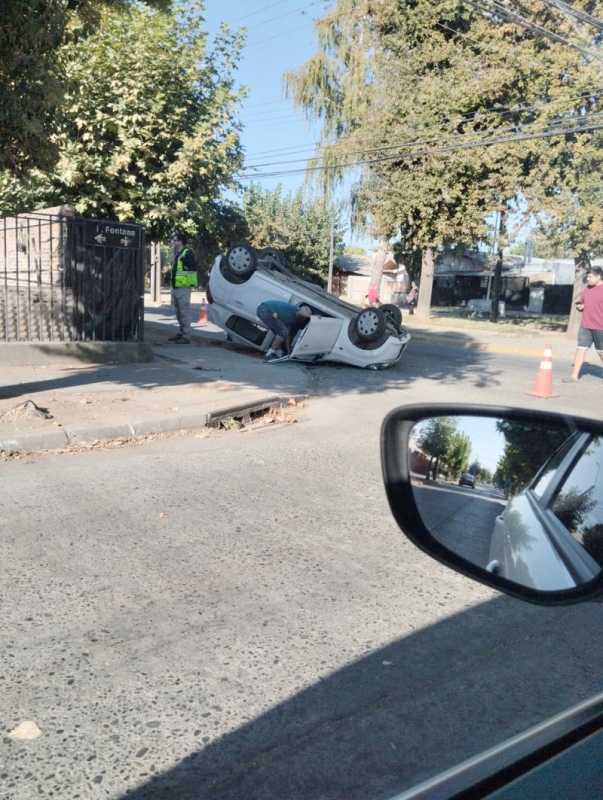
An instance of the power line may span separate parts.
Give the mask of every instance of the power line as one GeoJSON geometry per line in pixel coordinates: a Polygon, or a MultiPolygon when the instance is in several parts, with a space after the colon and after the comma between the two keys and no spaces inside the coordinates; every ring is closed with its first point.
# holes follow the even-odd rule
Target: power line
{"type": "Polygon", "coordinates": [[[603,60],[603,55],[587,49],[533,22],[522,16],[517,12],[510,9],[495,0],[461,0],[463,2],[484,14],[484,13],[497,15],[507,22],[518,24],[533,33],[539,34],[553,41],[564,44],[579,51],[582,55],[600,60],[603,60]]]}
{"type": "Polygon", "coordinates": [[[567,4],[561,0],[541,0],[544,4],[550,7],[553,7],[565,14],[573,17],[579,21],[594,27],[599,31],[603,31],[603,22],[594,17],[567,4]]]}
{"type": "Polygon", "coordinates": [[[264,21],[248,27],[247,30],[251,30],[258,27],[268,24],[272,22],[297,13],[302,12],[306,9],[319,4],[323,0],[315,0],[309,3],[302,7],[278,16],[269,19],[264,21]]]}
{"type": "MultiPolygon", "coordinates": [[[[584,91],[572,98],[565,98],[561,97],[546,103],[534,104],[513,109],[499,109],[491,108],[467,113],[449,121],[449,126],[468,124],[475,121],[476,114],[489,113],[503,117],[515,114],[523,114],[542,110],[558,104],[600,97],[602,93],[589,92],[584,91]]],[[[482,131],[470,131],[465,134],[455,134],[450,137],[444,137],[444,139],[456,139],[460,136],[490,132],[494,130],[506,130],[499,128],[482,131]]],[[[374,141],[383,138],[378,134],[374,136],[365,137],[356,140],[357,145],[374,141]]],[[[538,124],[547,124],[547,120],[535,120],[534,122],[516,123],[510,130],[520,126],[524,129],[527,125],[538,124]]],[[[290,150],[305,150],[320,144],[316,142],[296,147],[290,150]]],[[[421,129],[422,133],[436,129],[441,129],[441,123],[434,124],[421,129]]],[[[434,139],[424,139],[414,140],[415,143],[428,143],[432,141],[443,141],[441,136],[434,139]]],[[[259,157],[265,154],[275,155],[279,151],[271,150],[254,154],[253,157],[259,157]]],[[[337,142],[323,143],[324,149],[331,149],[337,146],[337,142]]],[[[375,150],[404,146],[404,143],[396,145],[387,145],[375,150]]],[[[256,167],[271,166],[271,164],[252,165],[256,167]]]]}
{"type": "Polygon", "coordinates": [[[243,174],[239,176],[241,180],[251,180],[311,173],[325,171],[347,169],[352,167],[369,166],[380,163],[395,161],[402,161],[426,157],[432,155],[440,155],[458,151],[509,143],[581,133],[603,129],[603,113],[590,117],[597,122],[584,123],[531,133],[521,133],[513,135],[495,137],[488,139],[483,138],[472,141],[457,143],[442,147],[429,148],[372,159],[363,159],[326,165],[318,165],[301,169],[287,170],[251,175],[243,174]]]}
{"type": "Polygon", "coordinates": [[[242,49],[247,49],[282,37],[290,33],[293,33],[306,28],[313,23],[312,21],[301,26],[267,38],[262,40],[245,45],[242,49]]]}
{"type": "MultiPolygon", "coordinates": [[[[283,3],[289,0],[278,0],[278,1],[269,5],[238,18],[228,21],[229,24],[234,24],[250,17],[258,14],[264,11],[282,4],[283,3]]],[[[215,31],[211,32],[215,34],[215,31]]]]}

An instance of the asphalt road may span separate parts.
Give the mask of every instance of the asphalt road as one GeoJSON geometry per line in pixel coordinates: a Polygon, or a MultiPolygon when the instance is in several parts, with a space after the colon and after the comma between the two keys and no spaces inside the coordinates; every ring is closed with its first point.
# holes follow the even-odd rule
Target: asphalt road
{"type": "Polygon", "coordinates": [[[490,540],[494,526],[495,518],[502,513],[506,504],[500,492],[478,484],[475,488],[459,487],[456,483],[439,482],[431,485],[415,481],[414,493],[418,509],[424,522],[437,540],[449,549],[473,563],[486,567],[490,560],[489,556],[490,540]]]}
{"type": "Polygon", "coordinates": [[[0,644],[0,798],[29,800],[33,797],[240,800],[327,800],[384,799],[600,690],[602,605],[546,609],[503,597],[438,565],[413,547],[398,530],[389,513],[379,473],[379,427],[385,412],[404,402],[468,401],[573,410],[599,415],[600,386],[594,377],[554,402],[525,397],[539,367],[530,360],[416,345],[392,372],[369,373],[323,366],[312,369],[314,395],[298,423],[253,431],[179,437],[136,447],[70,455],[42,455],[1,465],[0,534],[2,538],[0,644]],[[28,741],[8,736],[23,721],[35,722],[42,734],[28,741]]]}

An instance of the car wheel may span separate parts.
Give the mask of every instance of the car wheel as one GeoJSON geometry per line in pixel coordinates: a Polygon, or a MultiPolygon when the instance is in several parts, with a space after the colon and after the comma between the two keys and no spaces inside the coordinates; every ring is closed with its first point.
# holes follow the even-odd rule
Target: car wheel
{"type": "Polygon", "coordinates": [[[387,320],[385,315],[380,308],[368,307],[359,313],[354,322],[355,331],[359,339],[363,341],[374,341],[382,336],[386,328],[387,320]]]}
{"type": "Polygon", "coordinates": [[[261,260],[265,257],[268,257],[278,262],[281,266],[285,266],[285,257],[283,251],[277,248],[273,247],[265,247],[259,251],[258,255],[258,259],[261,260]]]}
{"type": "Polygon", "coordinates": [[[395,323],[396,326],[400,326],[402,322],[402,313],[399,307],[393,304],[384,304],[380,306],[380,310],[395,323]]]}
{"type": "Polygon", "coordinates": [[[226,260],[228,268],[232,274],[240,278],[246,278],[251,276],[256,268],[257,260],[256,250],[246,243],[236,243],[227,251],[226,260]]]}

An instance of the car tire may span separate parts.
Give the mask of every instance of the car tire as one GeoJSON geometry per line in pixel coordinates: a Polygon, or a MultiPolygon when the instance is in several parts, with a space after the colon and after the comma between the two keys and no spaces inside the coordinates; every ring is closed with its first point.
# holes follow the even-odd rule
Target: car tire
{"type": "Polygon", "coordinates": [[[278,262],[281,266],[285,266],[285,256],[282,250],[275,247],[265,247],[259,251],[258,255],[258,259],[261,260],[265,257],[271,258],[278,262]]]}
{"type": "Polygon", "coordinates": [[[228,269],[232,274],[239,278],[247,278],[251,276],[255,270],[257,263],[257,254],[253,247],[246,243],[236,243],[229,248],[226,257],[226,261],[228,269]]]}
{"type": "Polygon", "coordinates": [[[384,304],[380,306],[380,310],[398,327],[402,324],[402,312],[399,307],[393,304],[384,304]]]}
{"type": "Polygon", "coordinates": [[[361,341],[373,341],[379,339],[383,334],[387,325],[387,318],[380,308],[368,307],[360,312],[354,321],[354,326],[356,334],[361,341]]]}

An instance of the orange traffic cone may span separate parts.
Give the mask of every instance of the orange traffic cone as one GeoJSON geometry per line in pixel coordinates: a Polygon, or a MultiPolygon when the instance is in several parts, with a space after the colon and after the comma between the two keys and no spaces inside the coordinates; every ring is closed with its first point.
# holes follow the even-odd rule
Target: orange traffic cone
{"type": "Polygon", "coordinates": [[[535,383],[534,388],[531,392],[526,392],[527,395],[548,399],[560,397],[560,395],[552,393],[552,348],[549,343],[545,349],[535,383]]]}
{"type": "Polygon", "coordinates": [[[205,299],[202,300],[202,301],[198,323],[206,323],[207,321],[207,308],[205,299]]]}

